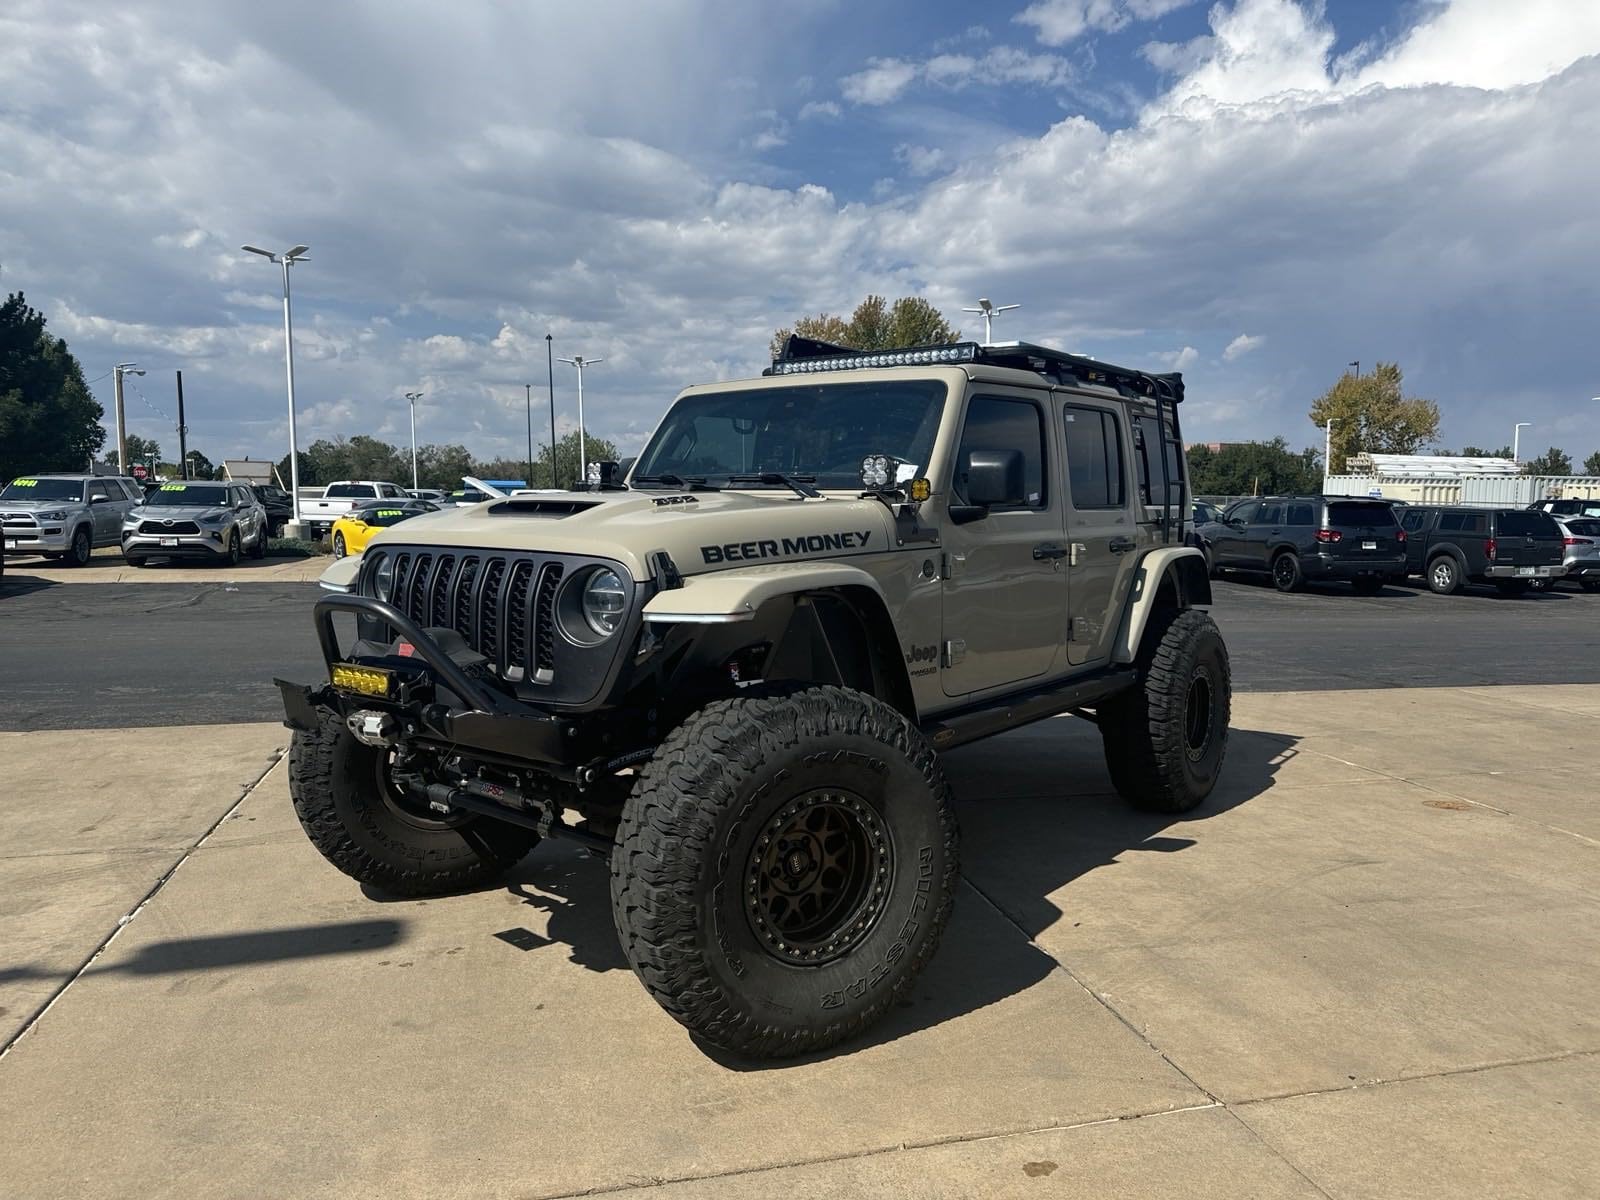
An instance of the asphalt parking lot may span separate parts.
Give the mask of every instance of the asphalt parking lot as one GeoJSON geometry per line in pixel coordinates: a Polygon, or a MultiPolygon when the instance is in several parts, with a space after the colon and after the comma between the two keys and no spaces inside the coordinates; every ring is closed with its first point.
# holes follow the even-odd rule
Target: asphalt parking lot
{"type": "Polygon", "coordinates": [[[1600,597],[1326,593],[1284,596],[1256,583],[1219,582],[1217,606],[1240,686],[1223,784],[1204,808],[1181,820],[1130,813],[1112,793],[1092,726],[1049,720],[946,756],[964,833],[963,880],[947,940],[905,1006],[863,1040],[793,1064],[750,1064],[706,1053],[654,1007],[620,958],[601,864],[567,845],[545,844],[500,885],[449,900],[395,901],[363,892],[318,858],[293,820],[268,677],[319,673],[305,612],[312,586],[195,583],[19,588],[0,596],[0,769],[9,836],[0,856],[0,1191],[9,1196],[563,1196],[630,1191],[682,1196],[1590,1197],[1600,1170],[1600,1025],[1592,1000],[1600,969],[1600,814],[1586,757],[1600,713],[1600,597]]]}

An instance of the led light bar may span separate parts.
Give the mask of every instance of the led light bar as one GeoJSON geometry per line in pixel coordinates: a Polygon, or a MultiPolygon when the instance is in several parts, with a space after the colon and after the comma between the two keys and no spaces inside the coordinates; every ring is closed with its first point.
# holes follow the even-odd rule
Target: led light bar
{"type": "Polygon", "coordinates": [[[774,373],[784,375],[883,367],[915,365],[939,365],[975,361],[977,348],[975,342],[952,345],[904,349],[880,352],[865,352],[847,355],[776,361],[773,365],[774,373]]]}

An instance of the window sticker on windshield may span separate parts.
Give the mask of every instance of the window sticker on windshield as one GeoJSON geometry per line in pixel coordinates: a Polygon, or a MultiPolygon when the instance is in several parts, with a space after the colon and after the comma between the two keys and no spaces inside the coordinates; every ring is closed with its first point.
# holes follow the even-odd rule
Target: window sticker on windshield
{"type": "Polygon", "coordinates": [[[12,486],[22,488],[33,487],[37,486],[38,481],[35,479],[18,479],[13,481],[12,486]]]}
{"type": "Polygon", "coordinates": [[[164,484],[159,487],[159,491],[168,492],[181,492],[187,490],[186,485],[178,484],[164,484]]]}
{"type": "Polygon", "coordinates": [[[379,517],[396,517],[403,516],[403,510],[399,509],[381,509],[376,511],[375,515],[379,517]]]}

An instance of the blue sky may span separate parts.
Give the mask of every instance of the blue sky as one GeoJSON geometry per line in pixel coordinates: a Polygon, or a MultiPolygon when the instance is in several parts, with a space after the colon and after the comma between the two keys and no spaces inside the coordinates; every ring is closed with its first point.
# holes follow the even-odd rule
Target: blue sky
{"type": "MultiPolygon", "coordinates": [[[[1305,410],[1350,359],[1400,361],[1411,389],[1444,407],[1443,444],[1501,444],[1526,419],[1525,445],[1600,450],[1600,376],[1593,349],[1593,196],[1600,194],[1600,6],[1564,0],[1327,0],[1020,0],[995,4],[590,0],[585,4],[282,3],[11,0],[0,27],[0,288],[25,290],[97,378],[122,359],[148,368],[130,407],[131,431],[171,443],[172,371],[183,368],[194,444],[212,456],[281,456],[287,444],[276,273],[239,245],[313,246],[295,275],[301,440],[364,433],[406,438],[405,391],[421,388],[420,438],[464,442],[480,456],[521,453],[525,382],[544,404],[544,333],[554,333],[558,354],[607,358],[585,380],[589,428],[635,449],[680,386],[759,371],[770,329],[806,312],[847,310],[867,292],[923,295],[950,313],[981,295],[1024,305],[1001,332],[1139,365],[1183,368],[1190,382],[1186,430],[1200,441],[1284,435],[1295,445],[1321,444],[1305,410]]],[[[570,367],[556,378],[563,428],[576,419],[570,367]]]]}

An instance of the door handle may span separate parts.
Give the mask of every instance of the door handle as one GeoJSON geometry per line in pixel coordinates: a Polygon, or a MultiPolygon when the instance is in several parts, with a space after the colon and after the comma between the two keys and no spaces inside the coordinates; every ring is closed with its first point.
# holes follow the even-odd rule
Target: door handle
{"type": "Polygon", "coordinates": [[[1068,553],[1067,549],[1053,543],[1043,543],[1034,547],[1032,553],[1033,560],[1053,560],[1066,557],[1068,553]]]}
{"type": "Polygon", "coordinates": [[[1136,549],[1137,544],[1133,539],[1117,537],[1110,540],[1108,547],[1111,552],[1119,554],[1128,552],[1136,549]]]}

